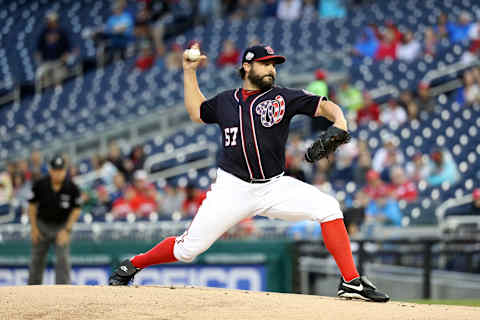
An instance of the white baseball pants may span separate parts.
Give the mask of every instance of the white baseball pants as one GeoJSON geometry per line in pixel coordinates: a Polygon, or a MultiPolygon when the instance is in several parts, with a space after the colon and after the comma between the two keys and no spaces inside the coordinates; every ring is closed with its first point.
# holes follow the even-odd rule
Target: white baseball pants
{"type": "Polygon", "coordinates": [[[174,249],[174,257],[180,261],[191,262],[197,256],[205,251],[221,236],[230,228],[246,218],[258,215],[290,221],[315,220],[321,223],[337,219],[343,218],[338,201],[333,197],[320,191],[313,186],[288,176],[282,176],[265,183],[257,184],[248,183],[218,168],[216,181],[211,188],[188,229],[180,236],[176,238],[174,249]]]}

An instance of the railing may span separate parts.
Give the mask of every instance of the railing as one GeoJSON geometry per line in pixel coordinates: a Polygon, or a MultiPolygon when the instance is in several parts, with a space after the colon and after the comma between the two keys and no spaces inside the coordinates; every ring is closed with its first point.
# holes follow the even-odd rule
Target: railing
{"type": "MultiPolygon", "coordinates": [[[[420,267],[422,271],[422,295],[425,300],[431,298],[432,279],[432,275],[434,263],[433,259],[439,259],[447,257],[450,255],[464,255],[466,259],[466,272],[474,272],[474,261],[473,257],[480,254],[480,236],[476,238],[466,239],[447,239],[440,237],[434,237],[428,238],[424,237],[396,239],[362,239],[352,240],[352,246],[354,254],[357,258],[357,265],[359,273],[364,274],[366,262],[367,263],[387,257],[393,258],[393,266],[401,266],[420,267]],[[412,263],[408,264],[403,262],[407,257],[421,257],[420,262],[412,263]]],[[[312,275],[322,273],[320,265],[316,264],[314,258],[323,258],[329,256],[328,252],[321,241],[300,241],[297,246],[297,253],[300,263],[299,268],[301,275],[300,279],[302,292],[306,293],[310,293],[311,289],[312,275]]]]}

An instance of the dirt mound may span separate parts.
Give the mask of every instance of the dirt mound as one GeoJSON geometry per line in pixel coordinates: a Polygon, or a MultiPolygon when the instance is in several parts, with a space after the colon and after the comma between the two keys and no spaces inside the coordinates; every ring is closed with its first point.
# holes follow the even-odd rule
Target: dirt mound
{"type": "Polygon", "coordinates": [[[253,320],[258,319],[333,319],[338,320],[373,319],[480,319],[480,308],[437,305],[421,305],[397,302],[383,304],[306,295],[258,292],[205,288],[181,287],[137,286],[132,287],[80,286],[20,286],[18,287],[0,287],[0,319],[129,319],[226,319],[230,320],[239,319],[253,320]]]}

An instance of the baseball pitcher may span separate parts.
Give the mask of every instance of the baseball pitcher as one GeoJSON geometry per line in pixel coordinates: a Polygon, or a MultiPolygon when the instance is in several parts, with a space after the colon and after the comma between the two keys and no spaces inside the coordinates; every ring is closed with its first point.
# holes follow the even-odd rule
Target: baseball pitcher
{"type": "Polygon", "coordinates": [[[313,186],[284,175],[285,167],[285,149],[291,119],[297,114],[325,118],[324,132],[305,154],[305,159],[312,163],[334,152],[338,146],[350,140],[347,123],[340,107],[325,97],[316,96],[306,91],[275,86],[276,65],[286,62],[285,57],[276,54],[271,47],[260,45],[245,49],[239,73],[243,81],[242,88],[227,90],[207,100],[199,88],[196,75],[197,66],[207,57],[193,55],[185,52],[183,61],[184,77],[184,96],[186,108],[193,122],[218,125],[221,129],[223,147],[218,162],[217,178],[189,228],[181,236],[166,238],[149,251],[122,262],[109,278],[110,285],[128,285],[136,273],[151,265],[178,261],[191,262],[200,254],[207,250],[215,241],[231,227],[246,218],[259,215],[291,221],[314,220],[321,224],[322,233],[325,245],[334,258],[342,275],[337,296],[383,302],[389,301],[389,296],[378,291],[368,279],[359,275],[353,260],[349,238],[343,222],[343,216],[338,201],[330,195],[323,193],[313,186]]]}

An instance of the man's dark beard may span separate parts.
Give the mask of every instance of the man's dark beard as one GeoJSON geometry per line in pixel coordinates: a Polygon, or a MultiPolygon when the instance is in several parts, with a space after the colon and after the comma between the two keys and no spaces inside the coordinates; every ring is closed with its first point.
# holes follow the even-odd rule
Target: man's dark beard
{"type": "Polygon", "coordinates": [[[247,76],[248,80],[255,86],[259,88],[261,91],[265,91],[270,89],[274,86],[275,78],[272,74],[266,75],[261,76],[254,72],[252,68],[250,73],[247,76]],[[268,75],[272,77],[272,81],[270,83],[267,79],[268,75]]]}

